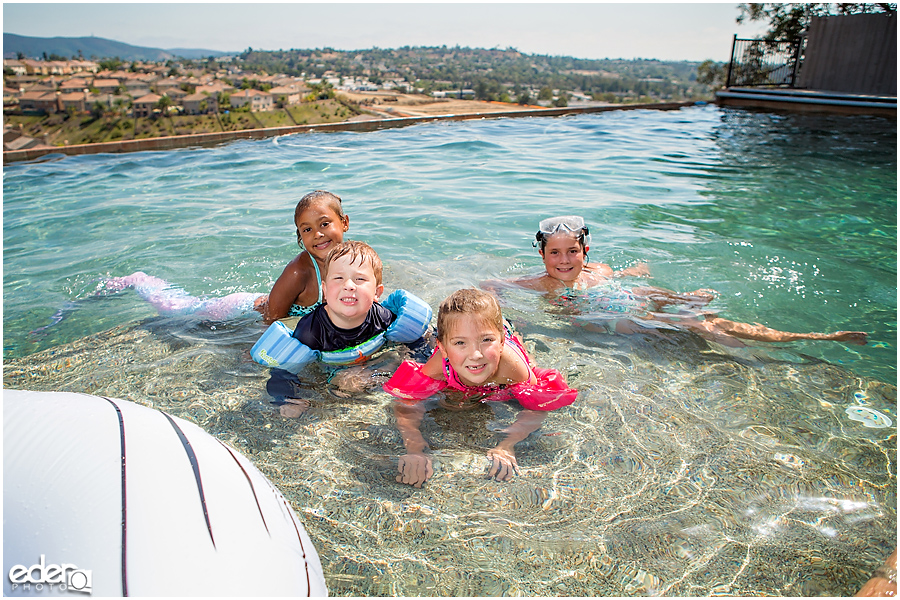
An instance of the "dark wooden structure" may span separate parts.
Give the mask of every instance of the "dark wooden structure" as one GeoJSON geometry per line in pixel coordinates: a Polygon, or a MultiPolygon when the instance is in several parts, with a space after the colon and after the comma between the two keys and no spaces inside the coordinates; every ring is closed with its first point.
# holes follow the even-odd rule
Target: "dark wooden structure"
{"type": "Polygon", "coordinates": [[[880,96],[897,96],[897,18],[878,13],[814,18],[810,25],[805,55],[799,73],[798,88],[880,96]]]}
{"type": "Polygon", "coordinates": [[[896,116],[897,68],[897,37],[896,16],[895,12],[819,17],[813,18],[808,33],[802,38],[786,43],[735,39],[726,88],[717,92],[717,102],[721,105],[792,110],[896,116]]]}

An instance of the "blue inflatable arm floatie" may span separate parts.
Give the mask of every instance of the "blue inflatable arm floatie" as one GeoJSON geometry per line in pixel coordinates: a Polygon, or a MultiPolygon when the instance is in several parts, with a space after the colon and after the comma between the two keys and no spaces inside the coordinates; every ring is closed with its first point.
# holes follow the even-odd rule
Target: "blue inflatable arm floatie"
{"type": "Polygon", "coordinates": [[[280,368],[296,374],[307,364],[318,359],[319,352],[311,349],[292,336],[292,330],[280,321],[274,321],[263,334],[251,349],[251,357],[258,363],[268,367],[280,368]]]}
{"type": "Polygon", "coordinates": [[[317,360],[334,365],[351,364],[361,362],[380,348],[386,340],[403,343],[412,343],[422,337],[429,328],[432,315],[432,311],[429,305],[419,298],[403,290],[395,290],[382,304],[397,316],[387,330],[362,343],[352,347],[334,351],[322,352],[310,348],[292,336],[292,331],[280,321],[273,323],[264,333],[251,349],[251,357],[258,363],[268,367],[283,369],[296,374],[307,364],[317,360]]]}
{"type": "Polygon", "coordinates": [[[382,304],[397,316],[385,332],[385,336],[387,340],[403,343],[412,343],[422,337],[428,330],[433,314],[430,306],[420,298],[402,289],[398,289],[391,293],[382,304]]]}

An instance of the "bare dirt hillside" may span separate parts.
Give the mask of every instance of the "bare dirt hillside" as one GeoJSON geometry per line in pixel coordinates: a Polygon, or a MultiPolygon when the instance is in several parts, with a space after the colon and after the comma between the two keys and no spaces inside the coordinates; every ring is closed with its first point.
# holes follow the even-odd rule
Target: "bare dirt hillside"
{"type": "Polygon", "coordinates": [[[380,118],[389,117],[410,117],[518,111],[543,107],[518,105],[518,104],[444,98],[436,98],[420,95],[385,92],[339,92],[349,100],[360,104],[362,109],[380,118]]]}

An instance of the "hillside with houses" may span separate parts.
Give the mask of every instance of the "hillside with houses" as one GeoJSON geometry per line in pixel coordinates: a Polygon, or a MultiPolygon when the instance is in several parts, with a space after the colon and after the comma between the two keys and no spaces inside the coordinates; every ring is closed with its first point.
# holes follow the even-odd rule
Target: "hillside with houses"
{"type": "MultiPolygon", "coordinates": [[[[439,110],[473,112],[486,110],[480,103],[467,107],[464,102],[493,102],[491,110],[537,107],[659,101],[705,96],[709,91],[688,76],[695,67],[686,63],[662,71],[656,61],[618,61],[621,72],[577,70],[587,65],[550,61],[529,76],[520,64],[522,56],[512,51],[458,50],[455,54],[435,53],[434,49],[403,49],[396,51],[377,50],[378,60],[360,52],[306,51],[301,58],[249,50],[242,55],[159,62],[72,59],[40,60],[30,58],[4,59],[4,150],[11,150],[202,133],[322,123],[411,115],[426,104],[457,100],[452,109],[445,103],[439,110]],[[510,82],[503,84],[497,78],[499,73],[510,82]]],[[[607,61],[603,68],[615,68],[615,61],[607,61]]]]}
{"type": "MultiPolygon", "coordinates": [[[[62,145],[180,134],[172,124],[172,118],[180,118],[183,123],[195,122],[190,132],[215,130],[228,131],[236,126],[254,128],[266,125],[245,115],[231,117],[232,113],[264,112],[280,109],[285,124],[291,124],[290,115],[295,114],[301,122],[300,113],[290,109],[303,103],[320,100],[308,81],[298,77],[258,75],[235,68],[182,70],[164,64],[136,62],[109,69],[101,62],[85,60],[51,61],[23,59],[4,61],[4,150],[20,149],[46,145],[62,145]],[[92,133],[90,125],[102,120],[102,126],[92,133]],[[169,123],[141,123],[148,120],[160,121],[165,116],[169,123]],[[88,135],[79,137],[79,129],[88,135]]],[[[334,111],[326,121],[341,120],[353,116],[348,109],[334,111]]],[[[330,100],[327,93],[321,100],[330,100]]]]}

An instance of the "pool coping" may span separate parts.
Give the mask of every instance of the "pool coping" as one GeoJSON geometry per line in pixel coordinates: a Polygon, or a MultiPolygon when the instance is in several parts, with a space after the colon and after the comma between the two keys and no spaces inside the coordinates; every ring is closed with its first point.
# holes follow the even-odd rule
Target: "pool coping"
{"type": "Polygon", "coordinates": [[[180,148],[210,146],[242,139],[259,139],[301,133],[340,131],[371,131],[437,121],[455,121],[481,119],[536,117],[552,117],[621,110],[674,110],[689,106],[707,104],[705,101],[691,101],[678,102],[577,107],[546,108],[522,110],[388,118],[334,123],[303,125],[198,134],[183,135],[66,146],[42,146],[19,150],[3,151],[3,164],[20,161],[32,160],[49,155],[75,155],[168,150],[180,148]]]}
{"type": "Polygon", "coordinates": [[[818,112],[836,114],[882,116],[896,119],[897,101],[896,96],[880,96],[821,90],[733,87],[716,91],[716,100],[719,105],[740,108],[756,108],[774,110],[787,110],[795,112],[818,112]]]}

